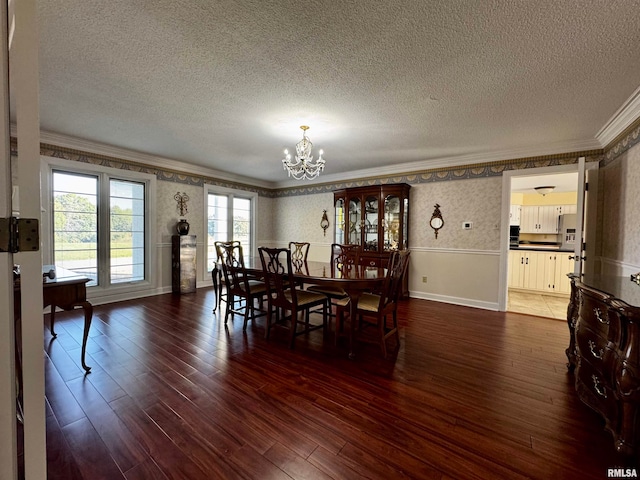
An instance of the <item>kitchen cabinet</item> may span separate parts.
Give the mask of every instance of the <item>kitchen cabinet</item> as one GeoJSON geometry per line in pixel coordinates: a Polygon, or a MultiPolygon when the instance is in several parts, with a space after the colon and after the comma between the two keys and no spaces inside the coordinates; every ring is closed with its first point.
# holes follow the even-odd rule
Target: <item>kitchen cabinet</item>
{"type": "Polygon", "coordinates": [[[514,205],[511,206],[510,213],[510,225],[520,225],[520,233],[553,234],[558,234],[558,220],[560,215],[571,214],[575,214],[577,210],[577,205],[573,204],[568,204],[564,205],[555,205],[533,206],[529,205],[521,206],[517,215],[519,215],[519,223],[511,223],[517,214],[513,210],[514,205]]]}
{"type": "Polygon", "coordinates": [[[560,205],[556,207],[558,215],[571,214],[576,214],[577,212],[577,205],[575,204],[568,204],[566,205],[560,205]]]}
{"type": "Polygon", "coordinates": [[[571,286],[570,280],[567,274],[572,273],[574,268],[573,260],[568,258],[574,253],[564,252],[553,252],[545,255],[545,283],[544,287],[545,291],[570,294],[571,286]]]}
{"type": "Polygon", "coordinates": [[[508,284],[510,288],[515,288],[533,290],[544,290],[545,280],[545,268],[546,252],[541,252],[522,250],[510,250],[509,255],[509,273],[508,284]]]}
{"type": "Polygon", "coordinates": [[[512,288],[534,290],[539,292],[570,293],[570,282],[567,274],[573,272],[573,261],[568,258],[573,254],[569,252],[554,252],[519,250],[509,250],[509,263],[508,286],[512,288]]]}
{"type": "Polygon", "coordinates": [[[553,205],[536,206],[524,205],[521,210],[520,225],[520,233],[553,234],[558,234],[558,217],[557,206],[553,205]]]}
{"type": "Polygon", "coordinates": [[[521,221],[521,205],[510,205],[510,210],[509,221],[510,226],[519,226],[521,221]]]}

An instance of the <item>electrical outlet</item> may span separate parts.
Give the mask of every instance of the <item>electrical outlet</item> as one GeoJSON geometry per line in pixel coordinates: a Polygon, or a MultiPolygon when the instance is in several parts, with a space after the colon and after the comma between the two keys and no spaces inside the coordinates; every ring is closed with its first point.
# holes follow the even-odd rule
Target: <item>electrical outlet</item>
{"type": "Polygon", "coordinates": [[[427,276],[422,276],[422,283],[427,283],[427,276]]]}

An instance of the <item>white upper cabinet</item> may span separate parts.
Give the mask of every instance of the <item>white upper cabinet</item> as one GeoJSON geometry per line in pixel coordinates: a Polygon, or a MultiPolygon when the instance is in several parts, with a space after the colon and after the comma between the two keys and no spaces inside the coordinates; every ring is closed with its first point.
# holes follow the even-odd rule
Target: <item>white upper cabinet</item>
{"type": "Polygon", "coordinates": [[[510,212],[509,221],[510,226],[516,226],[520,225],[521,217],[521,205],[512,205],[514,204],[510,205],[510,212]]]}
{"type": "Polygon", "coordinates": [[[530,206],[526,205],[521,207],[520,226],[520,233],[526,233],[549,234],[558,234],[558,221],[559,213],[558,206],[554,205],[540,206],[530,206]]]}
{"type": "Polygon", "coordinates": [[[575,204],[569,204],[567,205],[561,205],[557,206],[558,215],[570,214],[574,214],[577,213],[577,205],[575,204]]]}

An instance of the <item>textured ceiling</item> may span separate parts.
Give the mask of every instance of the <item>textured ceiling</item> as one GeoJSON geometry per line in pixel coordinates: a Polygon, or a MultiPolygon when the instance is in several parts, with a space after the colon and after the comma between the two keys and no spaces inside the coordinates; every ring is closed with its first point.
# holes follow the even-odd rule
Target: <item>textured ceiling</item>
{"type": "Polygon", "coordinates": [[[300,124],[310,125],[309,136],[316,147],[325,149],[326,169],[319,180],[351,178],[354,171],[380,172],[387,168],[420,169],[445,162],[478,161],[600,148],[597,134],[640,85],[640,2],[632,0],[574,1],[488,1],[422,0],[392,1],[158,0],[50,0],[38,2],[40,39],[40,118],[43,131],[162,157],[213,169],[229,177],[248,177],[281,186],[289,183],[281,164],[283,147],[292,148],[301,136],[300,124]]]}

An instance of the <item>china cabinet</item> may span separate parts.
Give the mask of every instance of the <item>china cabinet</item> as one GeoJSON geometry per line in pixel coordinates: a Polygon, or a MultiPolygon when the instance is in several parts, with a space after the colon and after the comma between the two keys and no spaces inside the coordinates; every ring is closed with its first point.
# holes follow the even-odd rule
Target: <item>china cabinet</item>
{"type": "Polygon", "coordinates": [[[362,246],[361,262],[373,266],[386,266],[391,251],[408,249],[409,184],[393,184],[388,185],[371,186],[348,188],[334,191],[335,219],[335,243],[348,244],[357,244],[362,246]]]}

